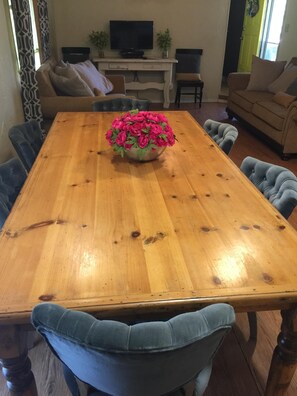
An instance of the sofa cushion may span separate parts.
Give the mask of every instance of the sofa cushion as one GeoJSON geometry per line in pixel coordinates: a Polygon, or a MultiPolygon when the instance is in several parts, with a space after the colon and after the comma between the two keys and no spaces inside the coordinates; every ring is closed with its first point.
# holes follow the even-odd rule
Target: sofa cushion
{"type": "Polygon", "coordinates": [[[278,78],[269,85],[268,88],[269,91],[274,93],[281,92],[285,92],[290,85],[297,77],[297,66],[295,66],[289,65],[281,74],[278,78]]]}
{"type": "Polygon", "coordinates": [[[49,59],[37,69],[36,73],[36,77],[38,85],[39,93],[40,97],[53,97],[57,96],[57,94],[54,88],[50,79],[49,72],[53,70],[56,64],[56,61],[52,59],[49,59]]]}
{"type": "Polygon", "coordinates": [[[253,55],[251,75],[249,83],[247,87],[247,90],[263,91],[267,91],[270,84],[279,77],[279,75],[283,72],[286,62],[284,61],[273,61],[265,60],[253,55]]]}
{"type": "Polygon", "coordinates": [[[57,91],[57,93],[62,95],[77,96],[94,96],[94,94],[87,84],[80,78],[80,76],[73,73],[73,76],[65,77],[57,74],[52,71],[49,72],[51,82],[52,80],[53,85],[57,91]]]}
{"type": "Polygon", "coordinates": [[[288,108],[292,102],[296,99],[296,96],[290,95],[284,92],[278,92],[273,96],[272,100],[276,103],[286,108],[288,108]]]}
{"type": "Polygon", "coordinates": [[[231,93],[230,101],[235,103],[246,111],[251,112],[254,104],[255,103],[259,101],[268,101],[272,99],[273,95],[272,93],[268,92],[240,90],[231,93]]]}
{"type": "Polygon", "coordinates": [[[273,101],[262,101],[254,104],[252,110],[252,114],[256,115],[257,117],[261,119],[274,128],[280,130],[278,131],[283,131],[284,122],[287,112],[286,108],[278,104],[273,101]]]}
{"type": "Polygon", "coordinates": [[[297,97],[297,77],[289,86],[286,91],[287,94],[292,95],[297,97]]]}
{"type": "Polygon", "coordinates": [[[96,87],[98,89],[105,94],[110,93],[113,89],[113,85],[110,80],[107,79],[103,74],[99,72],[90,60],[89,60],[75,64],[71,64],[71,67],[78,72],[80,76],[88,85],[93,92],[96,87]]]}

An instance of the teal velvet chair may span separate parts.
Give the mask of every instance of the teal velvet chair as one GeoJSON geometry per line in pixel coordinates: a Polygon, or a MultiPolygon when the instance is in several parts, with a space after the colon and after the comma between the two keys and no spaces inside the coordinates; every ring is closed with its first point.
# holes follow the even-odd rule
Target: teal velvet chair
{"type": "Polygon", "coordinates": [[[75,377],[91,386],[91,395],[143,396],[172,395],[183,395],[181,388],[194,380],[195,396],[202,395],[207,386],[211,372],[212,361],[226,334],[231,328],[235,320],[234,308],[226,304],[215,304],[195,312],[182,314],[164,322],[160,321],[140,323],[130,326],[120,322],[108,320],[98,320],[86,313],[65,309],[61,306],[50,303],[44,303],[36,306],[32,313],[32,322],[36,329],[44,338],[56,356],[63,362],[65,378],[72,395],[79,396],[79,392],[75,377]]]}
{"type": "Polygon", "coordinates": [[[16,151],[26,170],[29,172],[38,154],[43,143],[42,131],[39,124],[36,120],[32,120],[27,122],[14,126],[10,129],[8,134],[13,146],[16,151]]]}
{"type": "Polygon", "coordinates": [[[4,163],[0,164],[0,229],[2,228],[5,221],[8,216],[13,205],[26,179],[27,174],[24,168],[19,160],[14,158],[4,163]]]}
{"type": "Polygon", "coordinates": [[[227,123],[222,123],[209,119],[204,123],[203,127],[209,135],[219,146],[228,156],[238,136],[238,130],[234,126],[227,123]]]}
{"type": "Polygon", "coordinates": [[[102,112],[105,111],[110,112],[127,111],[137,109],[142,111],[146,111],[149,110],[150,102],[149,100],[143,99],[121,98],[115,98],[113,99],[105,100],[101,100],[93,103],[92,106],[93,111],[98,111],[102,112]]]}
{"type": "MultiPolygon", "coordinates": [[[[252,157],[246,157],[242,162],[240,169],[258,189],[285,218],[288,219],[297,204],[297,177],[291,171],[284,167],[265,162],[252,157]]],[[[248,315],[250,330],[250,339],[257,340],[257,318],[255,312],[249,312],[248,315]]]]}

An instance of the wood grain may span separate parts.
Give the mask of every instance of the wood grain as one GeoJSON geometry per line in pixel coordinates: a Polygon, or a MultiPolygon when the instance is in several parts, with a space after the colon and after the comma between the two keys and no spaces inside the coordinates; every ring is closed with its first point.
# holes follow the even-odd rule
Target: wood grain
{"type": "Polygon", "coordinates": [[[115,117],[114,113],[59,113],[24,188],[3,229],[0,240],[0,274],[3,281],[0,287],[0,318],[3,322],[28,320],[32,307],[40,301],[54,301],[65,306],[116,317],[124,311],[136,313],[166,311],[191,310],[211,302],[228,301],[239,311],[284,308],[297,299],[297,275],[296,266],[297,234],[292,228],[242,174],[235,164],[221,151],[187,112],[165,112],[179,142],[166,150],[158,160],[143,164],[128,161],[115,155],[103,135],[115,117]],[[13,286],[21,268],[23,274],[16,294],[13,286]],[[286,266],[281,265],[286,250],[286,266]],[[140,236],[133,237],[135,230],[140,236]]]}
{"type": "MultiPolygon", "coordinates": [[[[225,341],[216,358],[210,383],[205,396],[255,396],[262,393],[265,386],[272,353],[280,327],[280,316],[278,312],[271,311],[258,313],[258,341],[256,346],[247,342],[249,333],[246,314],[237,314],[237,325],[225,341]],[[255,392],[258,387],[259,393],[255,392]]],[[[65,396],[69,395],[65,385],[60,365],[43,342],[29,352],[31,358],[39,394],[43,396],[65,396]]],[[[244,158],[249,154],[260,159],[287,167],[297,174],[297,158],[286,162],[280,160],[278,156],[265,144],[251,134],[238,121],[232,121],[239,131],[239,137],[230,155],[233,161],[239,166],[244,158]]],[[[181,104],[181,108],[187,109],[202,125],[207,118],[230,122],[226,119],[225,104],[211,103],[204,103],[201,110],[190,104],[181,104]]],[[[297,392],[297,379],[296,373],[286,396],[295,396],[297,392]]],[[[5,384],[0,375],[0,394],[4,396],[9,395],[5,384]]],[[[297,229],[297,210],[296,208],[288,221],[297,229]]],[[[153,105],[155,109],[159,109],[159,105],[153,105]]]]}

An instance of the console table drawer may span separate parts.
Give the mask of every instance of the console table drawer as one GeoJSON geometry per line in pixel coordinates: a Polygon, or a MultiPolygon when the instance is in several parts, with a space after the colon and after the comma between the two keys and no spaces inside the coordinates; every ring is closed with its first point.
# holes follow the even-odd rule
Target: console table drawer
{"type": "Polygon", "coordinates": [[[165,65],[161,63],[148,63],[146,64],[142,64],[142,69],[145,70],[163,70],[165,65]]]}
{"type": "Polygon", "coordinates": [[[129,66],[128,64],[118,63],[110,63],[106,64],[101,64],[100,66],[102,70],[129,70],[129,66]]]}

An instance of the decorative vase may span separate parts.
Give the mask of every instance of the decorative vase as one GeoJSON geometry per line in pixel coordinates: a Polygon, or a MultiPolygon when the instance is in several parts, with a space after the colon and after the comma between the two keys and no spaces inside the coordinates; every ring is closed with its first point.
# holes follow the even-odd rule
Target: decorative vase
{"type": "Polygon", "coordinates": [[[167,50],[163,50],[162,54],[162,58],[164,59],[168,59],[169,55],[169,51],[167,50]]]}
{"type": "Polygon", "coordinates": [[[143,153],[142,149],[135,148],[131,148],[130,150],[125,151],[126,156],[130,159],[141,162],[146,162],[154,160],[159,156],[162,154],[166,147],[159,147],[157,148],[143,153]]]}
{"type": "Polygon", "coordinates": [[[100,58],[104,58],[105,57],[104,50],[98,50],[98,57],[100,58]]]}

